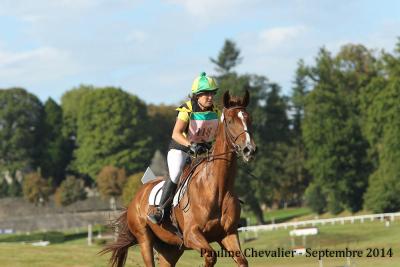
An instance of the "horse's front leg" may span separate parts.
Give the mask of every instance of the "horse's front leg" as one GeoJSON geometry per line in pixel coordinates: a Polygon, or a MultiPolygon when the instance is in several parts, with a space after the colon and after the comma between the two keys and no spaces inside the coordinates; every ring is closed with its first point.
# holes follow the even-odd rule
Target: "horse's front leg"
{"type": "Polygon", "coordinates": [[[241,250],[240,243],[237,232],[235,233],[231,233],[224,237],[221,241],[221,243],[226,250],[229,251],[233,254],[233,258],[235,262],[236,262],[238,266],[243,267],[248,266],[248,262],[245,256],[241,250]]]}
{"type": "Polygon", "coordinates": [[[198,226],[199,225],[195,225],[193,226],[192,226],[184,232],[184,244],[186,247],[194,249],[200,252],[201,256],[204,257],[205,261],[205,267],[211,267],[215,265],[217,260],[216,254],[215,250],[211,247],[201,231],[200,230],[198,226]]]}

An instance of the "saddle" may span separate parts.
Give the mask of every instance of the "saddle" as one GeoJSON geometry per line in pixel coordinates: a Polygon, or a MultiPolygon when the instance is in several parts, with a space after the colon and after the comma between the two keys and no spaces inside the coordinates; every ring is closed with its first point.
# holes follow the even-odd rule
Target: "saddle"
{"type": "MultiPolygon", "coordinates": [[[[196,169],[205,159],[204,157],[200,157],[192,159],[189,157],[184,168],[179,180],[177,188],[172,200],[165,208],[165,212],[169,213],[169,217],[165,217],[161,225],[166,229],[176,234],[183,240],[183,236],[179,227],[176,219],[175,214],[173,207],[179,206],[185,213],[190,207],[190,202],[188,197],[188,201],[181,206],[181,200],[188,190],[192,176],[196,169]]],[[[162,193],[162,188],[165,182],[166,181],[162,180],[155,185],[151,191],[149,197],[149,205],[155,207],[159,205],[162,193]]]]}

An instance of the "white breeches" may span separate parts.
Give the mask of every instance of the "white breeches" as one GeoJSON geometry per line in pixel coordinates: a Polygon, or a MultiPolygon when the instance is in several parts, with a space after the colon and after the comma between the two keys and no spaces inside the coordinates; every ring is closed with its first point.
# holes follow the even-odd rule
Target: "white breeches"
{"type": "Polygon", "coordinates": [[[188,155],[188,154],[180,150],[174,149],[170,149],[168,152],[167,157],[167,161],[169,173],[171,179],[173,183],[177,184],[179,180],[179,178],[182,173],[183,168],[186,162],[188,155]]]}

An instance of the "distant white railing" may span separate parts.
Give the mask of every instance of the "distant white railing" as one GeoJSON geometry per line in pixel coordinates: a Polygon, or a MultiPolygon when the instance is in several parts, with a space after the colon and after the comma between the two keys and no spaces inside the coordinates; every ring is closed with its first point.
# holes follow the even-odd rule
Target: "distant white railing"
{"type": "Polygon", "coordinates": [[[242,232],[249,231],[269,231],[273,230],[303,227],[309,226],[324,225],[329,224],[333,225],[337,223],[343,224],[347,222],[353,223],[357,221],[363,222],[368,220],[372,221],[377,219],[383,222],[386,221],[394,221],[396,217],[400,217],[400,211],[395,213],[387,213],[375,214],[352,216],[335,218],[310,220],[304,221],[283,223],[275,224],[261,225],[241,227],[237,230],[242,232]]]}

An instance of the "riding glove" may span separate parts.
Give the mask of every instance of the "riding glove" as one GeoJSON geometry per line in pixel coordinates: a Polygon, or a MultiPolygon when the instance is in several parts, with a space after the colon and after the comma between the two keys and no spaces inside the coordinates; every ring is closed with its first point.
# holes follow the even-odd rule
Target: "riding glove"
{"type": "Polygon", "coordinates": [[[203,145],[195,143],[191,143],[189,147],[189,154],[193,156],[198,156],[196,155],[202,154],[207,152],[207,148],[203,145]]]}

